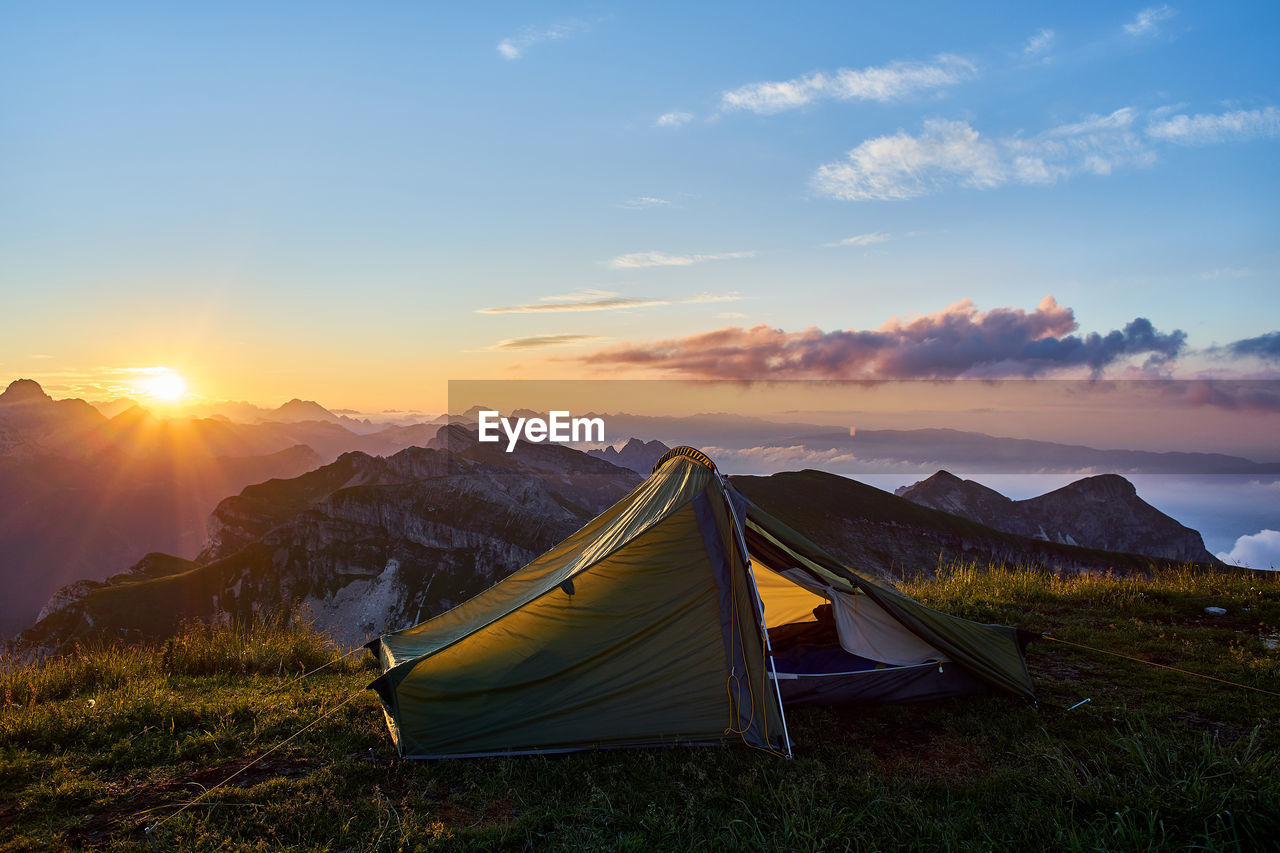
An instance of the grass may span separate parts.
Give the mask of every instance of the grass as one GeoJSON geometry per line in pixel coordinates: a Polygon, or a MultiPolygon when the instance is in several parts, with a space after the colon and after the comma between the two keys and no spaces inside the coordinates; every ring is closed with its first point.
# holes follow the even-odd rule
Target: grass
{"type": "MultiPolygon", "coordinates": [[[[254,624],[211,628],[193,624],[167,644],[142,647],[94,645],[37,665],[6,659],[0,666],[0,849],[96,848],[154,850],[1018,850],[1275,850],[1280,833],[1279,699],[1061,645],[1035,643],[1029,653],[1041,706],[997,696],[964,697],[916,705],[798,709],[788,714],[797,754],[790,762],[751,750],[683,748],[587,753],[559,757],[410,762],[396,760],[373,693],[362,690],[376,672],[367,656],[353,656],[301,680],[294,680],[342,653],[303,626],[254,624]],[[312,722],[312,727],[211,793],[209,789],[312,722]]],[[[1167,569],[1148,577],[1069,576],[1018,568],[955,566],[931,580],[903,583],[904,590],[932,605],[976,619],[1052,631],[1059,637],[1280,692],[1280,653],[1262,642],[1280,633],[1280,576],[1167,569]],[[1225,617],[1204,614],[1209,605],[1226,608],[1225,617]]]]}

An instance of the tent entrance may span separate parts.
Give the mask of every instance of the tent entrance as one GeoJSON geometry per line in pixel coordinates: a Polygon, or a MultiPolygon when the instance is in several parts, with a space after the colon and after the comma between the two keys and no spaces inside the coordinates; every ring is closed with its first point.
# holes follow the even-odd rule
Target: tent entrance
{"type": "Polygon", "coordinates": [[[987,689],[984,682],[951,663],[944,654],[914,634],[859,589],[843,590],[820,584],[800,568],[779,572],[755,559],[757,589],[764,605],[777,686],[784,705],[833,704],[918,701],[987,689]]]}
{"type": "Polygon", "coordinates": [[[882,607],[859,589],[841,589],[818,582],[802,569],[794,568],[779,571],[756,560],[754,564],[760,570],[755,573],[757,589],[765,608],[765,620],[775,652],[798,645],[801,639],[810,646],[836,646],[853,658],[870,660],[873,664],[906,666],[947,660],[947,656],[908,629],[882,607]]]}

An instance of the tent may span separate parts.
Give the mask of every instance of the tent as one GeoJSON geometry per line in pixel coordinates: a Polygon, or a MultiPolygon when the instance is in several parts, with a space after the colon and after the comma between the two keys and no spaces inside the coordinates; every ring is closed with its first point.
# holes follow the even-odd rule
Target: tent
{"type": "Polygon", "coordinates": [[[1033,697],[1019,632],[1007,626],[982,625],[925,607],[891,587],[851,569],[740,495],[704,454],[682,446],[663,455],[651,476],[609,509],[540,557],[479,595],[434,618],[370,642],[384,672],[374,683],[400,756],[419,758],[562,752],[596,748],[737,742],[790,755],[784,707],[804,703],[917,700],[993,688],[1033,697]]]}

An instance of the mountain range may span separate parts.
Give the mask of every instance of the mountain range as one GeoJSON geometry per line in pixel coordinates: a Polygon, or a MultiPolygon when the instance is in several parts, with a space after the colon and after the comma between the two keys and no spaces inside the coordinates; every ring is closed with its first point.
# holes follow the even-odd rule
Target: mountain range
{"type": "MultiPolygon", "coordinates": [[[[637,472],[563,446],[522,443],[509,455],[457,424],[440,428],[431,448],[411,448],[384,459],[353,452],[304,475],[254,485],[219,503],[210,522],[211,540],[194,561],[151,553],[126,572],[102,582],[82,581],[61,591],[44,609],[37,624],[22,635],[24,642],[47,649],[90,636],[163,637],[188,619],[216,620],[287,611],[298,612],[347,645],[444,611],[517,569],[609,506],[642,480],[637,472]]],[[[886,577],[927,573],[950,561],[1040,564],[1066,570],[1144,571],[1153,559],[1004,532],[833,474],[813,470],[731,478],[744,495],[860,570],[886,577]]]]}
{"type": "Polygon", "coordinates": [[[641,480],[634,472],[557,445],[524,445],[517,454],[504,454],[455,426],[440,428],[436,448],[409,448],[384,459],[355,451],[302,476],[259,483],[220,503],[212,516],[210,542],[194,561],[151,553],[126,572],[102,582],[82,581],[65,589],[51,600],[23,639],[46,647],[86,636],[164,636],[189,619],[213,620],[300,609],[316,626],[349,645],[448,608],[477,593],[546,550],[612,504],[641,480]]]}
{"type": "MultiPolygon", "coordinates": [[[[459,430],[479,410],[423,423],[386,423],[350,418],[310,401],[295,399],[271,410],[244,403],[221,404],[210,417],[161,418],[134,404],[107,407],[111,417],[80,399],[53,400],[34,380],[16,380],[0,396],[0,581],[9,593],[0,605],[0,634],[9,635],[31,624],[43,606],[58,589],[78,579],[98,583],[136,563],[139,555],[152,552],[187,561],[199,566],[231,556],[216,544],[231,537],[245,546],[268,534],[268,527],[235,524],[236,505],[257,500],[246,487],[276,478],[289,480],[332,464],[348,453],[389,460],[409,448],[441,449],[440,424],[452,421],[459,430]]],[[[892,471],[952,459],[970,464],[964,470],[1198,471],[1264,473],[1280,467],[1228,455],[1107,450],[946,430],[861,430],[852,435],[829,427],[720,414],[668,418],[605,414],[609,435],[646,436],[610,446],[590,448],[590,455],[645,477],[668,446],[684,442],[707,450],[726,472],[769,474],[786,467],[816,467],[842,475],[887,463],[892,471]]],[[[996,532],[1044,540],[1155,554],[1156,544],[1114,538],[1114,523],[1067,523],[1060,517],[1040,519],[1049,526],[1019,519],[1017,507],[1005,499],[1003,515],[979,512],[991,501],[951,505],[951,510],[996,532]]],[[[497,444],[467,451],[497,471],[514,464],[497,444]]],[[[1203,544],[1184,528],[1182,545],[1169,552],[1206,559],[1203,544]]],[[[869,565],[883,568],[893,561],[864,553],[869,565]]],[[[1071,565],[1099,564],[1093,557],[1067,562],[1071,565]]],[[[946,509],[947,505],[920,496],[921,503],[946,509]]],[[[908,549],[909,560],[917,563],[922,553],[908,549]]],[[[1038,554],[1020,546],[1008,553],[1038,554]]],[[[999,541],[982,539],[1000,554],[999,541]]],[[[273,526],[286,521],[268,513],[273,526]]],[[[1145,516],[1135,509],[1131,523],[1145,516]]]]}

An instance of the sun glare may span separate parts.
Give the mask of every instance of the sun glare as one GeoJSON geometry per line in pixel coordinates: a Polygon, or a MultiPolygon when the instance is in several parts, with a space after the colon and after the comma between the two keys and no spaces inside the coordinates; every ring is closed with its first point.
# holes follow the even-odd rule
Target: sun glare
{"type": "Polygon", "coordinates": [[[142,380],[139,384],[140,389],[149,397],[155,400],[166,403],[178,403],[186,394],[187,389],[185,380],[177,373],[170,371],[164,371],[142,380]]]}

